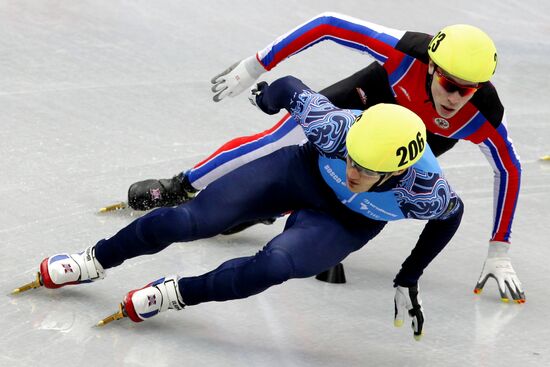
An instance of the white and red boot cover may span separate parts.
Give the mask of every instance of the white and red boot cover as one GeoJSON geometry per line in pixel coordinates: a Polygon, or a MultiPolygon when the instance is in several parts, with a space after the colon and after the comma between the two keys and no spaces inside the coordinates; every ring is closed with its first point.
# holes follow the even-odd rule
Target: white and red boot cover
{"type": "Polygon", "coordinates": [[[185,306],[182,300],[178,285],[178,278],[175,276],[166,277],[159,279],[139,289],[133,290],[127,293],[123,301],[124,308],[128,317],[135,322],[141,322],[169,309],[182,310],[185,306]]]}
{"type": "Polygon", "coordinates": [[[40,272],[43,284],[46,288],[56,289],[66,285],[72,285],[90,282],[105,278],[105,271],[95,257],[95,245],[87,248],[83,253],[69,255],[68,253],[56,254],[44,259],[40,265],[40,272]]]}

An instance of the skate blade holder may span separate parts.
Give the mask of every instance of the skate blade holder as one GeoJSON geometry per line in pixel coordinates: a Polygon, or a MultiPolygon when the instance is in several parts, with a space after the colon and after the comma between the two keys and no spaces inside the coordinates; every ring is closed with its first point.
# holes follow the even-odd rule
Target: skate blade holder
{"type": "Polygon", "coordinates": [[[12,290],[11,294],[18,294],[27,291],[31,289],[35,289],[40,287],[43,285],[40,272],[36,272],[36,279],[33,281],[24,285],[19,287],[12,290]]]}
{"type": "Polygon", "coordinates": [[[101,327],[107,325],[107,324],[120,319],[127,317],[124,307],[122,303],[120,303],[119,306],[119,310],[111,315],[99,321],[96,325],[97,327],[101,327]]]}
{"type": "Polygon", "coordinates": [[[99,209],[99,213],[103,213],[108,212],[120,210],[127,208],[127,204],[124,202],[119,202],[117,203],[103,207],[99,209]]]}

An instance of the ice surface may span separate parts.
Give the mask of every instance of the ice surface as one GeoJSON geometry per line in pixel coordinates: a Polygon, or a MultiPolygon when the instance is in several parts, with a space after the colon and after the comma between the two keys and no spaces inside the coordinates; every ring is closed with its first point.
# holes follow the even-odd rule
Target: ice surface
{"type": "MultiPolygon", "coordinates": [[[[0,272],[1,306],[0,366],[70,365],[93,366],[453,366],[550,366],[550,324],[547,307],[550,300],[550,220],[547,209],[550,203],[550,163],[536,160],[550,151],[550,78],[550,3],[543,1],[330,1],[322,0],[293,2],[257,1],[4,1],[0,3],[0,169],[2,175],[0,225],[0,272]],[[432,32],[451,23],[472,23],[485,29],[494,39],[500,55],[495,82],[507,111],[510,132],[523,163],[523,185],[514,226],[512,258],[529,299],[525,305],[501,304],[494,281],[489,283],[481,297],[472,293],[487,250],[492,208],[492,173],[478,148],[464,141],[441,159],[447,175],[466,203],[466,213],[458,234],[422,277],[421,289],[426,313],[425,338],[416,343],[409,328],[393,328],[393,277],[422,228],[412,221],[392,224],[373,242],[344,261],[348,283],[344,285],[325,284],[314,279],[294,280],[246,300],[199,305],[178,313],[169,312],[140,325],[124,321],[99,329],[91,326],[114,310],[127,291],[167,274],[195,275],[212,269],[225,259],[254,253],[283,227],[282,220],[271,226],[259,226],[233,236],[175,245],[156,255],[132,260],[109,272],[105,282],[53,291],[42,289],[17,296],[7,296],[11,289],[33,279],[39,260],[53,253],[78,251],[115,232],[135,218],[127,213],[96,215],[97,208],[125,197],[128,184],[149,177],[167,177],[196,163],[231,137],[263,131],[276,121],[251,108],[244,95],[218,104],[211,102],[210,78],[237,60],[246,57],[295,26],[326,9],[350,14],[395,28],[432,32]]],[[[316,89],[349,75],[371,61],[365,56],[327,42],[310,49],[265,75],[268,81],[292,73],[316,89]]]]}

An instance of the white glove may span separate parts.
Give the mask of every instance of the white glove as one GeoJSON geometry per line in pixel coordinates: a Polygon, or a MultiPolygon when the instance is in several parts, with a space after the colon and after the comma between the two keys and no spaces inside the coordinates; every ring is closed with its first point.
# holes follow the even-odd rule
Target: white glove
{"type": "Polygon", "coordinates": [[[413,336],[415,340],[420,341],[423,334],[424,315],[423,312],[422,303],[418,291],[418,286],[408,287],[397,286],[394,301],[395,310],[394,317],[394,326],[401,327],[404,323],[406,310],[412,319],[413,336]]]}
{"type": "Polygon", "coordinates": [[[510,257],[508,255],[509,243],[497,241],[490,241],[488,255],[483,267],[482,271],[473,293],[480,294],[489,277],[494,278],[497,282],[502,302],[508,302],[509,298],[507,294],[507,290],[512,299],[517,303],[525,303],[526,299],[520,282],[512,266],[510,257]]]}
{"type": "Polygon", "coordinates": [[[254,82],[258,79],[260,75],[266,71],[263,66],[258,60],[255,55],[253,55],[232,65],[221,73],[212,78],[211,82],[213,85],[211,89],[214,94],[213,101],[218,102],[227,96],[234,97],[252,86],[254,82]]]}

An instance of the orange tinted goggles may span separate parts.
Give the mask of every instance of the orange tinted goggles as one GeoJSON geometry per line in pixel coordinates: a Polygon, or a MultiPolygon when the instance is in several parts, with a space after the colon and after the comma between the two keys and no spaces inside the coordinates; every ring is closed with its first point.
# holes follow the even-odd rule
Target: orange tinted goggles
{"type": "Polygon", "coordinates": [[[435,78],[439,85],[445,89],[448,93],[452,93],[457,92],[464,97],[473,95],[481,86],[481,83],[476,86],[464,86],[459,84],[445,76],[437,67],[434,74],[435,78]]]}

